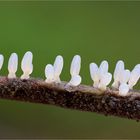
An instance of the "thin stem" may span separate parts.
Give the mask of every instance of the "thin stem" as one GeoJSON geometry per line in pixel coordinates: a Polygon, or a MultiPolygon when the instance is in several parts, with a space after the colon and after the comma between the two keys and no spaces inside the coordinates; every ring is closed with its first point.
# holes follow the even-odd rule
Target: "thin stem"
{"type": "Polygon", "coordinates": [[[16,100],[28,102],[47,104],[59,106],[65,108],[74,109],[84,111],[95,112],[106,115],[111,115],[126,118],[137,120],[137,121],[140,120],[140,92],[136,91],[130,91],[128,95],[128,96],[123,97],[118,95],[118,91],[114,89],[109,88],[104,92],[98,89],[94,88],[90,86],[82,85],[75,87],[68,86],[66,82],[59,83],[61,84],[56,83],[48,84],[43,81],[44,80],[32,79],[24,80],[17,78],[13,79],[9,79],[6,77],[1,77],[0,80],[0,98],[5,99],[16,100]]]}

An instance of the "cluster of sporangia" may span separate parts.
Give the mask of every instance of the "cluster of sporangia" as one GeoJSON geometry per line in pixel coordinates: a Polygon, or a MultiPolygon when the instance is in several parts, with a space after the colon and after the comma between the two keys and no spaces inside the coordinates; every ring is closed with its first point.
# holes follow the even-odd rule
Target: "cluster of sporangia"
{"type": "MultiPolygon", "coordinates": [[[[119,89],[119,94],[123,96],[126,96],[131,88],[132,90],[133,88],[133,87],[138,81],[140,77],[140,64],[136,65],[132,71],[131,72],[127,69],[125,69],[124,62],[120,60],[120,61],[117,62],[113,77],[114,79],[114,83],[113,81],[112,87],[119,89]]],[[[112,74],[108,72],[109,67],[107,61],[102,61],[99,67],[98,67],[96,63],[91,63],[89,66],[91,78],[93,81],[93,87],[97,88],[101,90],[105,91],[107,86],[108,86],[112,79],[112,74]]],[[[51,64],[47,64],[45,68],[45,74],[46,78],[45,82],[47,83],[51,83],[55,82],[57,83],[61,83],[60,76],[61,73],[63,68],[63,57],[59,55],[60,56],[57,56],[53,65],[51,64]]],[[[71,76],[71,80],[67,84],[73,86],[77,86],[81,83],[82,79],[80,75],[79,76],[81,65],[81,58],[79,55],[75,55],[71,63],[70,72],[71,76]]],[[[28,79],[33,70],[33,66],[32,62],[33,58],[33,54],[29,51],[24,54],[21,64],[21,68],[23,72],[23,74],[21,77],[21,79],[28,79]]],[[[9,70],[8,78],[16,78],[16,73],[18,66],[18,57],[16,53],[12,53],[9,59],[8,66],[8,72],[9,70]]],[[[4,59],[3,55],[0,55],[0,68],[1,70],[4,60],[4,59]]]]}

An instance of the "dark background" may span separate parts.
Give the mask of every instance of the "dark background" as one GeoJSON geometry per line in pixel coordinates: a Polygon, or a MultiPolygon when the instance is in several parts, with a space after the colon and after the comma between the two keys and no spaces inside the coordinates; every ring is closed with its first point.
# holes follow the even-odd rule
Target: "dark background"
{"type": "MultiPolygon", "coordinates": [[[[81,83],[91,85],[92,81],[89,74],[89,62],[95,62],[98,64],[104,59],[108,60],[110,67],[110,72],[113,72],[117,60],[121,59],[125,61],[127,68],[131,70],[137,63],[140,63],[140,58],[139,54],[140,50],[140,2],[37,2],[0,2],[0,53],[4,54],[5,58],[4,66],[0,72],[1,75],[8,75],[7,67],[8,59],[11,53],[14,52],[18,53],[20,62],[24,53],[29,50],[33,52],[34,56],[34,70],[32,74],[33,77],[39,77],[45,79],[44,70],[46,63],[52,63],[57,55],[61,54],[64,58],[65,62],[63,71],[61,77],[62,80],[69,81],[70,77],[69,70],[72,57],[76,54],[82,55],[82,64],[81,75],[83,79],[81,83]]],[[[140,138],[140,124],[134,121],[110,116],[106,117],[98,114],[64,109],[52,106],[27,103],[18,102],[14,101],[0,100],[0,138],[107,138],[140,138]]],[[[18,77],[22,74],[19,62],[19,69],[17,73],[18,77]]],[[[135,89],[139,89],[140,84],[138,84],[135,89]]]]}

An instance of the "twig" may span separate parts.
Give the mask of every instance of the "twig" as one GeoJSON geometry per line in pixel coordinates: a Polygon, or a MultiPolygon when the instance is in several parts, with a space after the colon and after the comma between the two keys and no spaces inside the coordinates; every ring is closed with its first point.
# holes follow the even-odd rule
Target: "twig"
{"type": "Polygon", "coordinates": [[[4,99],[17,100],[21,101],[37,103],[48,104],[59,106],[64,108],[75,109],[83,111],[95,112],[100,113],[106,115],[112,115],[125,118],[133,119],[139,121],[140,119],[140,92],[136,91],[130,91],[128,95],[128,96],[123,97],[118,95],[118,91],[114,89],[109,88],[104,92],[101,91],[90,86],[82,85],[75,87],[68,86],[66,82],[62,82],[61,84],[54,83],[52,84],[48,84],[46,83],[42,80],[34,79],[22,80],[18,78],[14,79],[9,79],[6,77],[1,77],[0,80],[0,98],[4,99]]]}

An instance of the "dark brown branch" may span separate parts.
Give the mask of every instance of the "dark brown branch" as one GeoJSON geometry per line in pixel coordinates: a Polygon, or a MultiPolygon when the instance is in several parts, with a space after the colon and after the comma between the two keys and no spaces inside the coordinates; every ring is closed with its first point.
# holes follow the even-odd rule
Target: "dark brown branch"
{"type": "Polygon", "coordinates": [[[17,100],[21,101],[37,103],[48,104],[54,105],[62,107],[71,109],[75,109],[83,111],[95,112],[100,113],[106,115],[112,115],[136,120],[140,120],[140,92],[134,91],[129,92],[129,95],[124,97],[118,95],[118,91],[113,89],[109,89],[109,88],[104,92],[101,91],[90,86],[81,85],[76,87],[73,87],[67,86],[67,83],[55,84],[57,83],[49,84],[46,83],[42,80],[35,79],[23,80],[17,78],[15,79],[9,79],[5,77],[1,77],[0,80],[0,98],[5,99],[17,100]]]}

